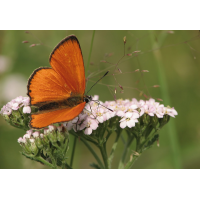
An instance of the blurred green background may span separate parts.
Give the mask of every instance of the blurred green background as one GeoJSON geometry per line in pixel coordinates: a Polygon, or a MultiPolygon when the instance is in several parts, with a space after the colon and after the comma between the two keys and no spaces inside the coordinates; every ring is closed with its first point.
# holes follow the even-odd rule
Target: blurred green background
{"type": "MultiPolygon", "coordinates": [[[[90,62],[86,76],[90,75],[91,79],[88,81],[86,92],[90,88],[93,83],[109,69],[110,73],[97,85],[90,91],[89,95],[99,95],[101,101],[114,100],[114,90],[117,89],[116,97],[125,99],[130,98],[145,99],[142,93],[155,98],[163,99],[163,105],[168,106],[164,97],[162,87],[158,88],[153,87],[153,85],[159,85],[164,78],[166,80],[171,107],[175,107],[178,113],[177,118],[171,118],[169,123],[160,131],[160,147],[154,146],[150,149],[144,152],[141,157],[137,160],[133,168],[176,168],[174,159],[179,160],[179,168],[200,168],[200,132],[199,115],[200,107],[199,103],[200,97],[200,38],[199,31],[95,31],[94,40],[90,62]],[[170,129],[166,126],[174,126],[175,130],[174,135],[170,138],[170,129]],[[124,56],[124,48],[123,37],[126,36],[125,54],[131,53],[133,56],[124,56]],[[145,70],[149,70],[146,73],[134,72],[136,69],[145,70]],[[175,141],[176,150],[175,157],[172,144],[174,139],[175,141]],[[161,76],[159,67],[161,66],[165,77],[161,76]],[[114,69],[117,62],[117,67],[123,72],[121,73],[114,69]],[[124,88],[123,92],[118,86],[119,83],[124,88]],[[107,63],[99,62],[106,59],[107,63]],[[132,53],[135,51],[141,51],[138,53],[132,53]]],[[[83,55],[85,66],[87,65],[93,31],[79,31],[30,31],[28,34],[23,31],[0,31],[0,107],[2,108],[4,104],[20,95],[26,96],[26,87],[28,78],[35,69],[41,66],[50,66],[48,62],[49,56],[54,47],[65,37],[72,34],[76,35],[80,43],[83,55]],[[36,46],[30,47],[31,44],[36,44],[36,46]],[[30,43],[22,43],[22,41],[27,41],[30,43]]],[[[17,129],[7,124],[0,115],[0,168],[45,168],[45,166],[27,159],[19,153],[21,149],[16,140],[25,134],[24,130],[17,129]]],[[[85,146],[78,140],[73,168],[90,168],[89,164],[95,161],[85,146]]],[[[123,149],[122,143],[119,142],[113,163],[113,168],[117,167],[117,163],[122,153],[123,149]]],[[[114,134],[107,146],[109,152],[114,138],[114,134]]]]}

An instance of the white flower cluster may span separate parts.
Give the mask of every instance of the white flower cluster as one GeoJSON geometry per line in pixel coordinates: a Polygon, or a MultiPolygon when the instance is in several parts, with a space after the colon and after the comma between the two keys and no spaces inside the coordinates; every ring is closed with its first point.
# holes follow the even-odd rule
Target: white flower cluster
{"type": "Polygon", "coordinates": [[[21,136],[18,140],[18,143],[26,143],[28,138],[29,140],[29,141],[33,143],[34,142],[36,141],[34,140],[38,138],[43,139],[44,137],[44,135],[48,135],[51,131],[53,131],[57,130],[61,132],[62,130],[62,126],[58,126],[58,127],[51,125],[49,125],[47,129],[46,127],[43,131],[43,133],[42,133],[38,131],[29,130],[25,132],[27,133],[22,137],[21,136]]]}
{"type": "Polygon", "coordinates": [[[120,128],[130,127],[128,128],[134,127],[137,122],[139,117],[140,117],[145,113],[151,116],[155,115],[159,118],[163,118],[164,114],[174,117],[178,114],[174,108],[164,107],[164,105],[157,102],[153,99],[146,100],[146,101],[143,100],[137,101],[134,97],[131,101],[129,100],[106,101],[105,103],[98,101],[98,96],[94,96],[91,102],[87,103],[84,109],[79,115],[79,116],[70,121],[62,124],[69,130],[73,128],[75,132],[76,131],[85,129],[84,132],[87,135],[91,135],[92,131],[97,129],[99,123],[102,123],[111,118],[116,116],[121,117],[120,124],[120,128]],[[110,108],[113,112],[109,110],[110,108]]]}
{"type": "MultiPolygon", "coordinates": [[[[141,100],[137,101],[134,97],[131,101],[129,100],[106,101],[105,104],[97,99],[99,98],[96,94],[91,101],[87,103],[84,109],[77,117],[72,120],[68,122],[63,123],[64,127],[68,130],[74,129],[74,131],[84,130],[85,135],[91,135],[92,131],[97,129],[99,124],[104,122],[116,116],[121,117],[120,122],[120,128],[130,127],[128,128],[134,127],[137,122],[139,117],[140,117],[145,113],[152,117],[156,115],[159,118],[163,118],[164,114],[173,117],[178,114],[174,108],[166,107],[153,99],[145,100],[147,101],[141,100]]],[[[10,115],[12,112],[12,110],[17,110],[23,106],[23,113],[31,113],[30,102],[29,97],[24,97],[20,96],[8,103],[2,108],[0,113],[4,115],[10,115]]]]}
{"type": "Polygon", "coordinates": [[[5,115],[10,115],[12,112],[12,110],[17,110],[21,107],[23,107],[23,113],[31,113],[31,109],[29,105],[30,105],[30,98],[28,97],[24,97],[20,96],[12,100],[5,105],[3,107],[0,112],[0,114],[5,115]]]}
{"type": "Polygon", "coordinates": [[[28,130],[27,132],[26,130],[26,134],[22,137],[24,138],[20,137],[18,140],[18,143],[26,143],[26,139],[30,139],[30,142],[34,142],[36,140],[33,138],[39,137],[39,134],[42,139],[43,138],[43,134],[40,134],[41,133],[37,131],[33,133],[33,130],[28,130]]]}

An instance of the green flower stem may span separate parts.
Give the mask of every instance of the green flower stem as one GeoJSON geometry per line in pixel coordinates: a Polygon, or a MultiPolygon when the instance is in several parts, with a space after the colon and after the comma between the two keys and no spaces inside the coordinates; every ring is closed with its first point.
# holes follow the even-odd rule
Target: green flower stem
{"type": "Polygon", "coordinates": [[[53,169],[54,168],[55,168],[53,165],[40,156],[37,156],[37,157],[29,155],[23,152],[22,151],[22,155],[23,155],[28,158],[32,160],[34,160],[39,162],[47,166],[48,166],[53,169]]]}
{"type": "MultiPolygon", "coordinates": [[[[136,140],[136,152],[141,152],[141,146],[140,139],[142,138],[138,137],[136,140]]],[[[145,142],[146,142],[149,140],[145,140],[145,141],[143,144],[144,146],[145,142]]]]}
{"type": "Polygon", "coordinates": [[[126,144],[125,140],[123,136],[124,135],[120,135],[120,137],[124,145],[126,144]]]}
{"type": "Polygon", "coordinates": [[[106,135],[106,140],[107,142],[109,138],[113,131],[111,130],[109,130],[107,136],[106,135]]]}
{"type": "Polygon", "coordinates": [[[73,161],[75,150],[77,138],[74,136],[73,147],[71,157],[70,163],[70,167],[72,167],[73,163],[73,161]]]}
{"type": "Polygon", "coordinates": [[[141,140],[145,139],[142,137],[137,137],[136,140],[136,152],[135,152],[131,155],[130,159],[125,166],[125,169],[130,169],[133,165],[137,159],[146,148],[145,145],[147,145],[147,144],[160,129],[161,128],[156,128],[154,132],[152,130],[151,133],[146,137],[145,141],[141,142],[141,140]]]}
{"type": "Polygon", "coordinates": [[[69,139],[67,139],[67,142],[66,140],[63,146],[63,156],[62,165],[62,169],[68,168],[66,169],[73,169],[67,164],[66,159],[66,154],[68,150],[69,146],[69,139]]]}
{"type": "Polygon", "coordinates": [[[68,132],[76,137],[84,138],[86,140],[96,145],[97,147],[98,145],[99,144],[95,141],[93,140],[95,139],[91,139],[91,137],[86,135],[83,133],[81,137],[81,135],[77,135],[76,132],[75,133],[72,129],[71,131],[68,132]]]}
{"type": "Polygon", "coordinates": [[[130,158],[130,159],[125,166],[125,169],[130,169],[140,155],[138,155],[132,154],[130,158]]]}
{"type": "Polygon", "coordinates": [[[105,135],[109,122],[107,121],[102,124],[99,124],[99,130],[98,139],[102,140],[100,139],[102,139],[106,141],[107,141],[108,137],[109,139],[110,133],[109,135],[110,131],[109,132],[106,138],[104,138],[104,133],[105,135]]]}
{"type": "Polygon", "coordinates": [[[63,149],[56,143],[58,142],[52,142],[52,145],[58,149],[61,150],[63,149]]]}
{"type": "Polygon", "coordinates": [[[81,138],[81,140],[90,151],[93,155],[101,168],[104,168],[104,165],[103,164],[93,149],[85,139],[81,138]]]}
{"type": "Polygon", "coordinates": [[[159,132],[160,128],[156,128],[154,132],[152,130],[151,133],[147,136],[149,137],[146,137],[145,141],[142,143],[139,142],[141,141],[137,141],[137,146],[136,150],[138,153],[142,153],[145,149],[145,145],[154,137],[152,136],[156,136],[154,135],[159,132]]]}
{"type": "Polygon", "coordinates": [[[49,146],[47,150],[46,149],[48,156],[49,154],[50,159],[51,159],[53,166],[53,168],[57,169],[55,168],[57,168],[57,164],[55,158],[54,159],[52,152],[52,148],[51,150],[49,146]]]}
{"type": "Polygon", "coordinates": [[[95,30],[94,30],[92,35],[92,39],[91,42],[89,55],[87,64],[85,70],[85,74],[87,75],[90,62],[91,55],[92,51],[93,44],[95,32],[95,30]]]}
{"type": "Polygon", "coordinates": [[[52,169],[56,167],[44,159],[40,156],[39,157],[35,157],[34,160],[38,161],[44,164],[45,165],[46,165],[52,168],[52,169]]]}
{"type": "Polygon", "coordinates": [[[128,138],[124,148],[124,150],[120,161],[119,164],[118,168],[121,169],[123,169],[125,165],[125,161],[126,155],[128,151],[128,149],[132,142],[135,137],[136,136],[132,135],[130,136],[128,133],[128,138]]]}
{"type": "Polygon", "coordinates": [[[106,169],[110,168],[108,166],[108,161],[106,149],[106,143],[105,141],[103,145],[101,145],[103,144],[99,145],[100,152],[101,152],[105,167],[106,169]]]}
{"type": "Polygon", "coordinates": [[[65,162],[63,162],[62,167],[62,169],[73,169],[65,162]]]}
{"type": "MultiPolygon", "coordinates": [[[[69,138],[67,139],[67,141],[65,141],[64,146],[62,147],[63,148],[64,155],[66,154],[69,148],[69,138]]],[[[69,136],[68,136],[69,137],[69,136]]]]}
{"type": "MultiPolygon", "coordinates": [[[[92,139],[83,133],[83,134],[84,135],[80,136],[80,139],[86,146],[95,158],[101,168],[104,168],[104,166],[101,161],[99,157],[97,155],[93,149],[89,144],[87,141],[88,141],[94,144],[99,148],[99,146],[97,142],[96,142],[92,139]]],[[[71,134],[75,136],[75,137],[79,137],[73,130],[69,132],[71,134]]]]}
{"type": "Polygon", "coordinates": [[[111,167],[111,163],[113,159],[114,155],[114,153],[116,149],[118,143],[119,137],[120,139],[120,135],[121,131],[119,134],[118,132],[114,143],[112,147],[110,155],[108,159],[108,164],[109,170],[111,167]]]}
{"type": "MultiPolygon", "coordinates": [[[[170,105],[170,97],[166,78],[165,73],[165,68],[162,59],[162,55],[160,50],[159,49],[161,45],[162,44],[159,44],[164,41],[167,35],[167,33],[163,33],[159,35],[158,41],[162,41],[159,43],[157,42],[156,41],[154,35],[151,31],[150,33],[152,46],[158,50],[154,51],[155,60],[158,72],[159,82],[160,88],[162,88],[161,91],[161,95],[164,100],[165,100],[166,104],[170,105]]],[[[180,152],[180,147],[179,145],[177,133],[175,127],[174,121],[172,120],[170,124],[166,127],[170,140],[171,145],[172,153],[174,168],[182,168],[182,164],[180,152]]]]}
{"type": "Polygon", "coordinates": [[[98,146],[98,143],[93,139],[91,138],[95,136],[89,137],[91,136],[85,135],[83,132],[83,137],[81,138],[83,138],[97,146],[98,146]]]}

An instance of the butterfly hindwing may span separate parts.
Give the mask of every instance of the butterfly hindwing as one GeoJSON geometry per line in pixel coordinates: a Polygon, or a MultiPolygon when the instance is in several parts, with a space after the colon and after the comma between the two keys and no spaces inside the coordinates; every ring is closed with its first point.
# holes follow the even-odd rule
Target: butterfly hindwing
{"type": "Polygon", "coordinates": [[[71,120],[78,116],[83,109],[85,105],[85,102],[82,103],[72,108],[69,108],[52,111],[44,113],[36,114],[38,113],[34,114],[31,115],[31,119],[30,126],[36,128],[34,129],[39,129],[47,126],[54,123],[70,121],[71,120]]]}

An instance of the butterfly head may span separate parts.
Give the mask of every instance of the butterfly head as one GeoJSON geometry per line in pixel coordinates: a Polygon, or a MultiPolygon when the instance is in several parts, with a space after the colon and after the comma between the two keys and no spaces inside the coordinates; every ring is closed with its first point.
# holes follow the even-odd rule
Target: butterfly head
{"type": "Polygon", "coordinates": [[[84,95],[84,101],[87,103],[91,101],[92,100],[92,96],[90,96],[86,95],[85,97],[84,95]]]}

